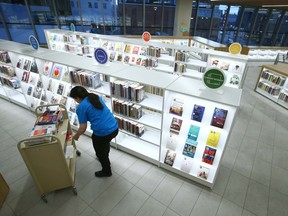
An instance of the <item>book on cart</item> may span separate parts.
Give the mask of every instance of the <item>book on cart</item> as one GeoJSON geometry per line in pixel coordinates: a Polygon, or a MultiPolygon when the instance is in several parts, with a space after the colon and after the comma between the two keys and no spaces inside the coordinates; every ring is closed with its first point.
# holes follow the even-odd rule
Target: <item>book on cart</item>
{"type": "Polygon", "coordinates": [[[54,124],[58,124],[60,120],[61,121],[63,117],[62,114],[62,110],[50,111],[46,110],[43,114],[43,115],[37,117],[35,124],[35,125],[39,125],[54,124]]]}

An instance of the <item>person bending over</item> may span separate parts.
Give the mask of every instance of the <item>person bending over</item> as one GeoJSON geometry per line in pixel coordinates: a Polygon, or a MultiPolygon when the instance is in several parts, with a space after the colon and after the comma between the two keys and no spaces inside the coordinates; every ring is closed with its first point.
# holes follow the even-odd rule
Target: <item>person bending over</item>
{"type": "Polygon", "coordinates": [[[96,177],[110,177],[112,174],[110,162],[109,158],[110,146],[110,141],[117,136],[118,132],[118,125],[117,121],[111,112],[102,99],[102,98],[95,94],[88,92],[83,86],[77,86],[71,89],[70,96],[79,104],[76,110],[80,126],[73,138],[77,141],[82,134],[86,131],[88,121],[90,122],[93,133],[91,137],[94,149],[101,165],[103,169],[94,173],[96,177]]]}

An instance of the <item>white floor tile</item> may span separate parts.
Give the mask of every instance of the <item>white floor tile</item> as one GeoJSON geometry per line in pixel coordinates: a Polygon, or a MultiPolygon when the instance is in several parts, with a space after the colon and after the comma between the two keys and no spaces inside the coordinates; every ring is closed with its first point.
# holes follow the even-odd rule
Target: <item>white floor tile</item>
{"type": "Polygon", "coordinates": [[[159,216],[163,215],[166,209],[166,206],[162,204],[158,201],[151,197],[149,197],[146,201],[145,203],[138,212],[136,216],[159,216]]]}
{"type": "Polygon", "coordinates": [[[237,205],[225,199],[221,199],[223,200],[221,201],[220,206],[216,215],[217,216],[240,216],[242,215],[242,211],[243,209],[237,205]]]}

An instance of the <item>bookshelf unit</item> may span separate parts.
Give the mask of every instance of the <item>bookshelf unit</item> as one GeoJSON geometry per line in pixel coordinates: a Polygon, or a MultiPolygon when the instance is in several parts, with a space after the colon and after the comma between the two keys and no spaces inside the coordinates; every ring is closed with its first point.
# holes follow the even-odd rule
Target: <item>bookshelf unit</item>
{"type": "Polygon", "coordinates": [[[160,166],[178,174],[184,176],[202,184],[212,188],[215,182],[219,166],[233,125],[237,109],[240,104],[242,90],[238,89],[233,89],[224,86],[220,91],[212,91],[206,88],[203,83],[197,80],[192,80],[185,77],[181,77],[166,88],[164,100],[162,138],[160,157],[160,166]],[[224,127],[222,128],[211,125],[215,108],[227,110],[227,114],[224,127]],[[208,141],[210,138],[214,143],[214,138],[220,139],[213,144],[212,149],[216,149],[214,160],[212,165],[202,161],[202,157],[206,146],[212,146],[208,141]],[[183,102],[180,114],[171,111],[175,99],[183,102]],[[197,176],[201,166],[206,167],[209,171],[208,179],[204,179],[197,176]],[[174,154],[174,163],[170,163],[164,162],[168,150],[174,154]],[[202,113],[201,122],[199,118],[192,118],[192,116],[198,115],[195,110],[195,104],[198,108],[201,106],[206,108],[201,110],[202,113]],[[210,131],[216,132],[220,135],[208,137],[210,131]],[[178,127],[175,134],[174,120],[176,118],[178,127]],[[191,126],[197,130],[191,133],[191,126]],[[190,143],[187,139],[190,132],[190,143]],[[185,155],[183,153],[185,144],[185,155]],[[192,144],[187,146],[186,143],[192,144]]]}
{"type": "Polygon", "coordinates": [[[257,82],[256,81],[255,91],[287,109],[288,109],[288,72],[287,74],[288,69],[288,65],[284,64],[278,64],[276,65],[263,65],[260,72],[257,82]]]}
{"type": "Polygon", "coordinates": [[[26,138],[18,142],[17,147],[29,171],[44,202],[48,202],[46,198],[46,194],[53,191],[69,187],[72,187],[75,195],[77,195],[77,190],[75,186],[76,160],[76,154],[80,156],[80,152],[76,148],[75,142],[72,138],[72,130],[70,125],[66,108],[61,104],[54,104],[50,105],[39,106],[34,110],[37,117],[42,115],[41,109],[46,110],[46,108],[50,108],[58,105],[62,110],[63,114],[63,121],[59,124],[57,132],[55,135],[42,135],[26,138]],[[67,152],[69,148],[73,147],[69,155],[67,152]],[[51,141],[44,141],[46,139],[51,141]],[[44,139],[41,141],[38,139],[44,139]]]}
{"type": "Polygon", "coordinates": [[[227,64],[230,65],[236,64],[241,65],[236,72],[226,68],[224,72],[228,78],[226,85],[235,88],[242,88],[243,80],[245,79],[246,69],[246,65],[249,57],[245,55],[234,55],[229,53],[217,51],[212,49],[200,48],[195,45],[192,47],[184,45],[171,44],[167,43],[157,42],[157,38],[146,43],[140,39],[93,34],[89,33],[77,32],[55,29],[50,30],[45,30],[45,34],[49,49],[56,50],[62,52],[67,52],[83,56],[89,57],[93,56],[94,48],[101,47],[106,49],[110,60],[139,67],[144,66],[155,71],[173,74],[179,77],[179,75],[195,79],[202,79],[202,75],[206,68],[211,66],[210,59],[219,59],[227,64]],[[162,50],[160,56],[152,56],[146,52],[151,47],[162,50]],[[175,56],[177,52],[181,52],[187,54],[187,61],[179,61],[175,56]],[[153,58],[153,62],[152,66],[146,62],[153,58]],[[175,64],[178,64],[179,66],[180,70],[175,70],[175,64]],[[86,51],[84,52],[83,47],[87,47],[86,51]],[[68,48],[73,45],[74,48],[68,48]]]}
{"type": "MultiPolygon", "coordinates": [[[[68,97],[65,105],[69,119],[69,124],[73,128],[77,128],[77,120],[75,111],[74,100],[69,97],[69,89],[76,84],[71,82],[71,77],[64,76],[65,72],[77,71],[79,69],[90,74],[100,74],[100,79],[101,85],[95,89],[84,85],[90,92],[94,92],[101,96],[112,112],[116,116],[126,120],[127,124],[132,126],[132,133],[126,130],[121,129],[117,137],[113,139],[111,143],[113,147],[129,153],[152,163],[196,181],[209,187],[212,187],[216,177],[218,166],[224,151],[225,145],[228,139],[237,107],[241,97],[241,89],[226,87],[218,91],[207,90],[203,85],[201,80],[191,78],[168,73],[159,73],[144,67],[135,67],[115,61],[102,65],[97,64],[93,58],[84,58],[80,56],[53,50],[41,49],[34,52],[30,46],[13,42],[5,42],[5,47],[0,40],[2,49],[15,56],[15,66],[19,58],[24,58],[33,57],[37,65],[39,71],[38,76],[42,83],[42,94],[33,106],[34,107],[41,105],[51,104],[53,97],[60,97],[53,103],[62,102],[63,97],[68,97]],[[190,121],[188,113],[192,111],[193,102],[208,104],[210,116],[212,107],[218,107],[228,110],[228,115],[226,124],[221,136],[222,142],[219,141],[219,150],[216,155],[215,162],[211,169],[211,176],[207,181],[200,179],[194,174],[195,170],[190,172],[183,172],[176,164],[172,167],[163,164],[163,155],[165,152],[167,140],[167,133],[171,119],[172,114],[167,113],[167,109],[171,104],[171,98],[176,95],[186,100],[183,117],[186,128],[190,121]],[[112,87],[116,83],[140,83],[133,88],[141,87],[136,92],[144,89],[141,99],[132,100],[124,97],[120,94],[115,93],[112,87]],[[133,114],[137,108],[142,107],[142,116],[132,117],[115,109],[115,100],[121,100],[124,107],[131,107],[135,104],[133,114]],[[133,125],[138,124],[144,127],[144,134],[134,133],[133,125]],[[58,69],[61,66],[62,75],[59,79],[52,74],[54,66],[58,69]],[[51,79],[54,84],[54,91],[49,88],[51,79]],[[65,86],[60,95],[59,88],[61,83],[65,86]],[[45,93],[45,97],[41,96],[45,93]]],[[[27,107],[30,108],[32,103],[26,95],[28,91],[26,88],[23,92],[27,101],[27,107]]],[[[178,149],[177,156],[177,161],[181,156],[181,150],[178,149]]],[[[209,128],[208,123],[204,123],[200,128],[209,128]]],[[[91,131],[87,131],[86,135],[91,135],[91,131]]],[[[128,87],[123,87],[123,92],[128,87]]],[[[25,85],[21,83],[21,89],[25,85]]],[[[185,136],[186,131],[181,134],[185,136]]],[[[36,99],[32,94],[31,98],[36,99]]],[[[19,73],[24,72],[19,69],[19,73]]],[[[199,150],[201,149],[199,140],[199,150]]],[[[184,140],[183,136],[180,140],[184,140]]],[[[198,164],[202,162],[197,161],[198,164]]]]}

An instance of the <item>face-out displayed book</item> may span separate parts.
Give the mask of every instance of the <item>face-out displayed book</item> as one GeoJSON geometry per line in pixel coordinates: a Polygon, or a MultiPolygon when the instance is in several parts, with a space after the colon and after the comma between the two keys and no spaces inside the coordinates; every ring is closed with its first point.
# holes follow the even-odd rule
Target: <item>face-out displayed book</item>
{"type": "Polygon", "coordinates": [[[184,155],[189,157],[194,158],[198,142],[194,141],[190,139],[186,139],[182,153],[184,155]]]}
{"type": "Polygon", "coordinates": [[[179,98],[174,98],[171,104],[169,109],[169,113],[176,114],[174,115],[182,116],[183,112],[184,100],[183,100],[179,98]]]}
{"type": "Polygon", "coordinates": [[[209,175],[210,169],[204,166],[200,165],[197,175],[197,176],[206,180],[207,180],[209,175]]]}
{"type": "Polygon", "coordinates": [[[181,128],[183,120],[175,117],[173,117],[170,125],[170,133],[173,133],[177,135],[180,133],[181,128]]]}
{"type": "Polygon", "coordinates": [[[228,112],[228,110],[226,110],[219,108],[216,107],[214,110],[213,116],[211,120],[211,125],[217,127],[222,128],[222,130],[225,124],[226,119],[228,112]]]}
{"type": "Polygon", "coordinates": [[[196,125],[190,125],[190,128],[189,129],[187,138],[194,141],[197,141],[200,130],[200,127],[196,125]]]}
{"type": "Polygon", "coordinates": [[[48,77],[52,76],[51,75],[52,68],[53,64],[53,62],[45,61],[43,69],[43,75],[47,76],[48,77]]]}
{"type": "Polygon", "coordinates": [[[9,55],[7,51],[0,51],[0,61],[6,63],[11,63],[11,60],[9,55]]]}
{"type": "Polygon", "coordinates": [[[202,162],[204,162],[208,164],[213,165],[214,160],[216,153],[217,150],[209,146],[205,146],[205,148],[202,158],[202,162]]]}
{"type": "Polygon", "coordinates": [[[207,140],[206,141],[206,145],[208,145],[214,148],[217,148],[218,147],[218,143],[220,138],[221,133],[213,130],[210,130],[208,134],[207,140]]]}
{"type": "Polygon", "coordinates": [[[30,72],[28,71],[24,71],[22,75],[21,81],[27,83],[29,82],[30,72]]]}
{"type": "Polygon", "coordinates": [[[51,77],[55,79],[60,80],[62,75],[63,70],[64,70],[63,68],[64,66],[58,64],[54,64],[52,71],[51,77]]]}
{"type": "Polygon", "coordinates": [[[176,156],[176,153],[173,151],[168,149],[165,156],[164,163],[170,166],[173,166],[176,156]]]}
{"type": "Polygon", "coordinates": [[[22,69],[23,69],[24,61],[24,59],[23,58],[19,58],[17,63],[16,66],[17,68],[22,69]]]}
{"type": "Polygon", "coordinates": [[[181,162],[181,167],[180,169],[185,172],[189,173],[191,169],[192,165],[192,163],[193,163],[191,158],[187,157],[184,157],[182,163],[181,162]]]}
{"type": "Polygon", "coordinates": [[[201,122],[204,114],[205,108],[204,106],[197,105],[195,104],[193,108],[192,115],[191,114],[191,119],[195,121],[201,122]]]}
{"type": "Polygon", "coordinates": [[[172,150],[175,150],[177,146],[178,141],[179,143],[178,139],[179,139],[177,135],[170,133],[169,137],[167,141],[166,148],[168,148],[172,150]]]}

